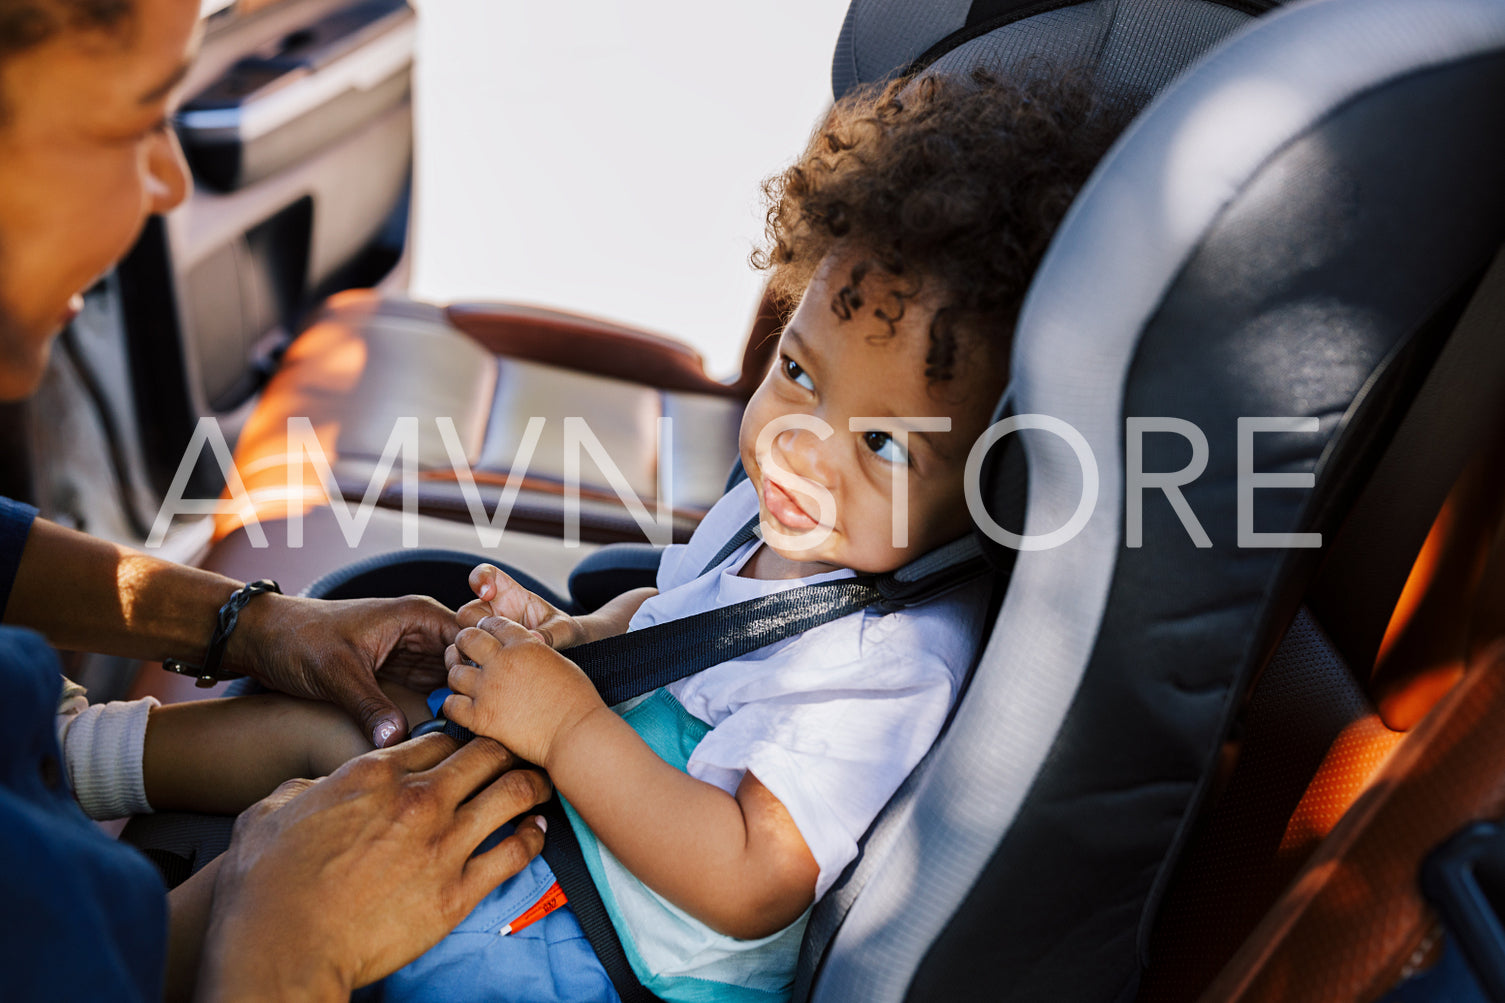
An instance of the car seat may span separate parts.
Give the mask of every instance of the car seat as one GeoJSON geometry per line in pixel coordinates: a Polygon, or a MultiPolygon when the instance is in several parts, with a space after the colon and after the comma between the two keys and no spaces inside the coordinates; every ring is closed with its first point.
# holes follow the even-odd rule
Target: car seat
{"type": "MultiPolygon", "coordinates": [[[[1342,608],[1345,587],[1388,613],[1401,586],[1348,556],[1346,574],[1319,568],[1324,550],[1239,546],[1247,533],[1319,533],[1336,545],[1358,490],[1370,477],[1505,233],[1505,195],[1498,184],[1505,9],[1498,4],[1320,0],[1271,14],[1213,53],[1154,102],[1104,162],[1068,216],[1036,278],[1018,327],[1006,414],[1046,413],[1078,430],[1097,458],[1097,506],[1077,536],[1054,550],[1018,552],[993,635],[951,728],[872,832],[849,882],[818,906],[806,961],[840,922],[809,982],[813,999],[1128,999],[1136,992],[1161,894],[1217,775],[1216,765],[1248,692],[1310,592],[1336,632],[1364,634],[1365,618],[1342,608]],[[1196,514],[1209,546],[1198,546],[1169,495],[1144,500],[1142,545],[1127,541],[1125,459],[1133,446],[1144,471],[1185,472],[1184,506],[1196,514]],[[1312,478],[1310,490],[1261,486],[1252,524],[1240,528],[1240,435],[1251,470],[1312,478]],[[1206,436],[1205,452],[1168,431],[1129,439],[1126,418],[1188,421],[1206,436]],[[1299,418],[1284,431],[1255,434],[1240,418],[1299,418]]],[[[1377,531],[1362,535],[1404,573],[1475,440],[1431,470],[1412,460],[1411,477],[1385,483],[1377,531]]],[[[1027,502],[1002,523],[1036,534],[1069,524],[1083,492],[1082,466],[1065,441],[1036,433],[1009,440],[1027,477],[1027,502]]],[[[1477,412],[1499,400],[1488,382],[1444,384],[1477,412]]],[[[1312,634],[1293,630],[1284,655],[1312,657],[1312,634]]],[[[1215,920],[1219,902],[1199,899],[1190,922],[1215,920]]],[[[1298,707],[1270,736],[1276,741],[1313,708],[1298,707]]],[[[1117,4],[1113,16],[1168,5],[1117,4]]]]}
{"type": "MultiPolygon", "coordinates": [[[[1245,28],[1153,102],[1101,166],[1063,225],[1034,283],[1016,333],[1011,385],[998,417],[1046,415],[1077,431],[1094,462],[1045,429],[1004,438],[984,479],[994,521],[1032,537],[1072,524],[1094,480],[1096,503],[1072,538],[1051,549],[996,552],[1009,582],[992,634],[950,728],[868,835],[862,857],[815,911],[797,993],[819,999],[1130,999],[1138,986],[1158,902],[1214,783],[1219,755],[1248,693],[1307,597],[1322,584],[1319,549],[1247,545],[1255,534],[1318,534],[1335,542],[1465,310],[1505,233],[1505,140],[1499,135],[1505,66],[1505,8],[1488,0],[1309,0],[1245,28]],[[1142,542],[1128,541],[1127,499],[1144,485],[1181,487],[1141,498],[1142,542]],[[1130,454],[1151,479],[1129,483],[1123,464],[1130,454]],[[1126,436],[1126,418],[1155,419],[1126,436]]],[[[1192,21],[1229,33],[1252,12],[1212,3],[947,4],[856,3],[849,12],[833,78],[879,78],[923,59],[938,41],[977,34],[930,65],[959,70],[972,53],[1005,66],[1059,37],[1095,55],[1106,83],[1126,66],[1162,70],[1152,38],[1169,38],[1192,53],[1181,26],[1192,21]],[[1124,51],[1110,40],[1149,22],[1169,30],[1124,51]],[[883,22],[909,42],[889,44],[883,22]]],[[[1401,484],[1423,500],[1379,537],[1405,570],[1458,470],[1442,467],[1401,484]]],[[[1382,582],[1366,600],[1394,604],[1382,582]]]]}

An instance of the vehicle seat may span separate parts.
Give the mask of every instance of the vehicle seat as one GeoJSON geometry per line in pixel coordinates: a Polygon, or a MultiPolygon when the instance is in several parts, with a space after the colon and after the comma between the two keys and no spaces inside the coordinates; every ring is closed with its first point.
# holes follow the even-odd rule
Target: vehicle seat
{"type": "MultiPolygon", "coordinates": [[[[992,636],[950,729],[875,828],[845,885],[819,904],[810,932],[811,998],[829,1000],[1104,1000],[1133,998],[1145,963],[1158,903],[1216,779],[1223,749],[1253,684],[1289,633],[1287,655],[1313,634],[1306,618],[1292,631],[1301,604],[1331,602],[1320,559],[1340,542],[1399,425],[1505,235],[1505,142],[1495,125],[1505,111],[1505,10],[1486,0],[1317,0],[1280,10],[1248,26],[1161,93],[1104,161],[1054,240],[1019,321],[1004,415],[1046,414],[1079,431],[1094,457],[1096,506],[1075,537],[1054,549],[1019,551],[992,636]],[[1184,472],[1183,507],[1196,514],[1208,546],[1199,546],[1165,493],[1142,495],[1143,543],[1128,544],[1128,418],[1155,420],[1137,439],[1143,471],[1184,472]],[[1328,547],[1240,546],[1241,467],[1298,478],[1286,487],[1258,485],[1250,533],[1320,533],[1328,547]],[[1300,418],[1257,433],[1240,418],[1300,418]],[[1190,428],[1205,435],[1206,451],[1190,448],[1190,428]]],[[[1036,535],[1070,524],[1089,478],[1066,440],[1032,431],[1007,438],[990,484],[1003,526],[1036,535]],[[1009,472],[1027,479],[1023,504],[1010,505],[1009,472]]],[[[1462,460],[1450,470],[1417,469],[1400,490],[1434,499],[1383,548],[1403,581],[1347,581],[1388,614],[1442,497],[1456,481],[1462,460]]],[[[1497,407],[1498,393],[1455,387],[1473,410],[1497,407]]],[[[1168,5],[1110,4],[1118,17],[1168,5]]],[[[916,56],[914,46],[894,49],[896,63],[916,56]]]]}

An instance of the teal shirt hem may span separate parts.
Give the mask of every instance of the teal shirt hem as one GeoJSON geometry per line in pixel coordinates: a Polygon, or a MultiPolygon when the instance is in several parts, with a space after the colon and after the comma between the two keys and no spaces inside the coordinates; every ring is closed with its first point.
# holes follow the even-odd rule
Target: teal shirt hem
{"type": "MultiPolygon", "coordinates": [[[[620,939],[625,955],[643,986],[668,1003],[783,1003],[789,996],[788,991],[777,992],[684,976],[660,976],[652,973],[633,942],[618,904],[606,876],[597,839],[567,799],[561,795],[560,799],[579,842],[585,863],[620,939]]],[[[692,752],[711,727],[689,714],[666,689],[659,689],[628,710],[624,716],[655,753],[679,770],[685,771],[692,752]]]]}

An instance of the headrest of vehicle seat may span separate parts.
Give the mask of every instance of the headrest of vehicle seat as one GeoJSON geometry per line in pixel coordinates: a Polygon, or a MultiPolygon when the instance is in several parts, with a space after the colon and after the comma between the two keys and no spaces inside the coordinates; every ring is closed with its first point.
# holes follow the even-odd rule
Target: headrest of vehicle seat
{"type": "Polygon", "coordinates": [[[1013,353],[1009,411],[1047,427],[1018,433],[1028,471],[1022,532],[1037,541],[1070,526],[1052,548],[1020,550],[993,632],[951,728],[873,835],[852,880],[820,903],[812,932],[849,905],[814,987],[815,1000],[1107,1000],[1131,997],[1156,899],[1239,701],[1289,621],[1321,554],[1304,534],[1333,534],[1505,235],[1505,7],[1499,0],[1308,0],[1255,20],[1154,100],[1108,155],[1064,220],[1022,310],[1013,353]],[[1180,482],[1179,494],[1131,488],[1126,465],[1180,482]]]}
{"type": "Polygon", "coordinates": [[[1003,72],[1030,61],[1087,68],[1105,93],[1146,100],[1217,42],[1255,16],[1278,5],[1283,0],[1059,0],[1043,3],[1033,0],[940,0],[923,4],[903,0],[852,0],[837,42],[832,69],[833,94],[839,98],[854,86],[882,81],[927,67],[952,74],[980,66],[1003,72]]]}

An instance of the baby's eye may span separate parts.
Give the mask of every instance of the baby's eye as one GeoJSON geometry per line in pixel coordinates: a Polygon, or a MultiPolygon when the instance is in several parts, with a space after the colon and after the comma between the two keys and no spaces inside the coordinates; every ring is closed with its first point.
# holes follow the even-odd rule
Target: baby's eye
{"type": "Polygon", "coordinates": [[[880,458],[891,464],[908,465],[909,461],[909,455],[906,449],[888,433],[877,431],[866,431],[864,435],[864,443],[880,458]]]}
{"type": "Polygon", "coordinates": [[[781,364],[786,377],[805,389],[813,391],[814,387],[813,381],[807,373],[793,360],[784,355],[781,364]]]}

